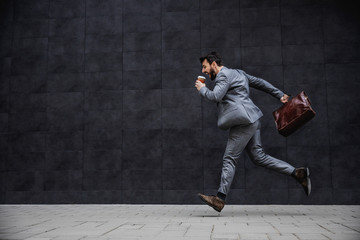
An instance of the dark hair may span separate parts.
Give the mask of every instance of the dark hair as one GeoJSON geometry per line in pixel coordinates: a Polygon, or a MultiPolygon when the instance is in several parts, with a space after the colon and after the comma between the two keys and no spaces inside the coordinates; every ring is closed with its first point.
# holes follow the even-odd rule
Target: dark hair
{"type": "Polygon", "coordinates": [[[222,66],[223,65],[222,60],[218,53],[214,52],[212,52],[208,54],[204,57],[200,57],[200,61],[202,64],[204,60],[207,60],[210,64],[215,61],[216,62],[218,66],[222,66]]]}

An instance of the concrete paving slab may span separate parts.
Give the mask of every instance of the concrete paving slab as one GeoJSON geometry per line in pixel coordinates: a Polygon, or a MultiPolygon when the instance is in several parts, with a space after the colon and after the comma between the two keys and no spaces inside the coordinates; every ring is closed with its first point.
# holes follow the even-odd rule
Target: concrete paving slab
{"type": "Polygon", "coordinates": [[[227,205],[220,214],[206,205],[98,205],[0,205],[0,240],[88,240],[151,239],[180,239],[197,240],[208,239],[212,240],[229,239],[263,240],[360,240],[360,206],[356,205],[339,206],[327,205],[227,205]]]}

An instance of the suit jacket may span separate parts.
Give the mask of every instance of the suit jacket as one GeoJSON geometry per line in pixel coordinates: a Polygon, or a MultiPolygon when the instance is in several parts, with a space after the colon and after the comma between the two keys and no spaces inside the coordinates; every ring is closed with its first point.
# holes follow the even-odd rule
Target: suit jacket
{"type": "Polygon", "coordinates": [[[212,91],[206,87],[200,88],[200,94],[207,99],[217,103],[218,111],[218,125],[220,128],[225,130],[233,126],[240,125],[247,125],[253,123],[263,116],[261,111],[252,101],[249,97],[249,86],[266,92],[279,99],[284,95],[284,93],[265,80],[250,75],[239,69],[231,69],[223,67],[217,75],[215,79],[215,85],[212,91]]]}

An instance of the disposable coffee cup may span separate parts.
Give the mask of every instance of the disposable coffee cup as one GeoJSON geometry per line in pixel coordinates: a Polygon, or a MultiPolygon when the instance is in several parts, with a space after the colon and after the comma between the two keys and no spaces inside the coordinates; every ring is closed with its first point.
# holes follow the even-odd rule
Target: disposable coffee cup
{"type": "Polygon", "coordinates": [[[206,78],[202,76],[198,76],[198,80],[202,82],[203,83],[205,83],[205,80],[206,78]]]}

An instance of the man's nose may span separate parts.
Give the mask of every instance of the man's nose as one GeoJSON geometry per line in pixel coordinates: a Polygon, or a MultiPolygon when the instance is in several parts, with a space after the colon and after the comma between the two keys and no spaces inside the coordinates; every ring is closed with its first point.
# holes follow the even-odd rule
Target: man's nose
{"type": "Polygon", "coordinates": [[[202,69],[202,73],[204,73],[204,71],[206,70],[202,69]]]}

